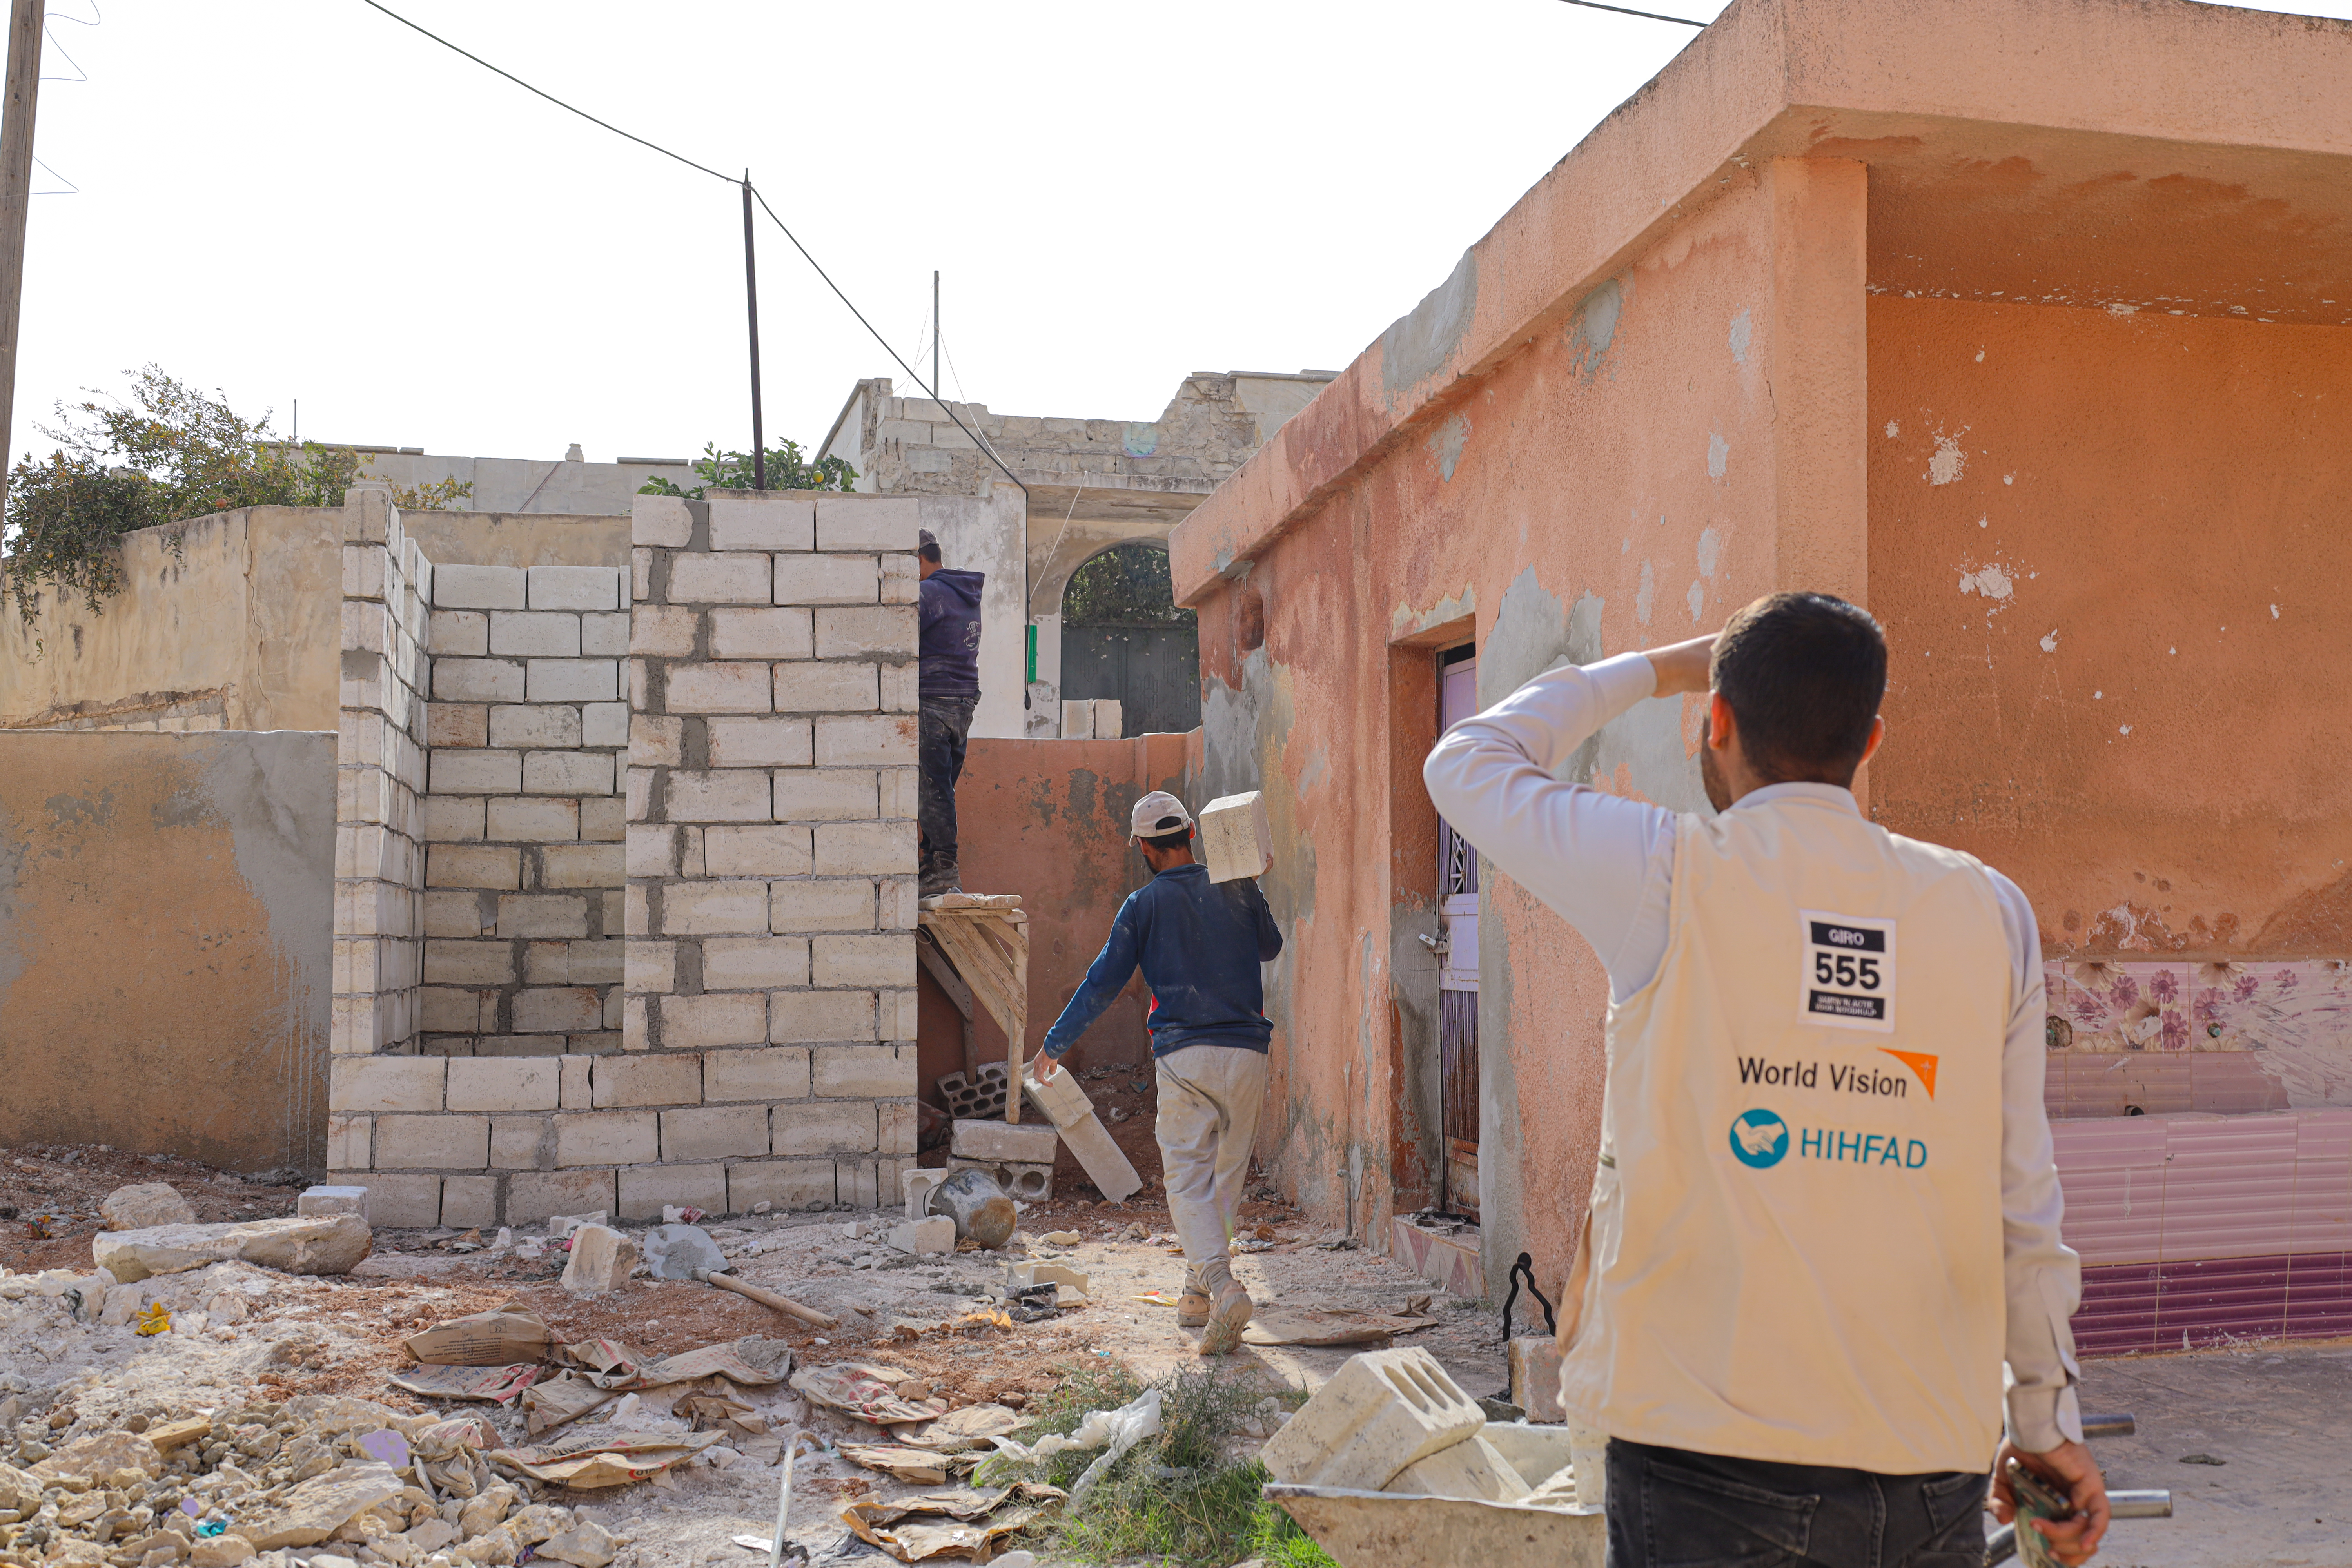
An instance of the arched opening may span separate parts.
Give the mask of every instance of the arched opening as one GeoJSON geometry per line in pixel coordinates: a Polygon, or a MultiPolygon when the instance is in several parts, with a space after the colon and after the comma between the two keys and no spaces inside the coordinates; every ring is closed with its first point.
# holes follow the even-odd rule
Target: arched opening
{"type": "Polygon", "coordinates": [[[1136,542],[1114,546],[1085,562],[1070,577],[1062,599],[1062,697],[1066,700],[1115,699],[1121,702],[1124,734],[1190,731],[1201,722],[1198,639],[1195,612],[1174,605],[1168,552],[1158,544],[1136,542]]]}

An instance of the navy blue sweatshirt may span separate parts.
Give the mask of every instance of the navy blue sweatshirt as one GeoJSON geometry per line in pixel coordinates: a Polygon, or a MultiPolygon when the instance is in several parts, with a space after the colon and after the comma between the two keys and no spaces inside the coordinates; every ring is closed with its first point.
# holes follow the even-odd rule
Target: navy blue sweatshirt
{"type": "Polygon", "coordinates": [[[1199,1043],[1266,1051],[1273,1026],[1264,1015],[1260,963],[1278,956],[1284,944],[1265,899],[1253,879],[1211,884],[1205,868],[1196,863],[1164,869],[1124,901],[1108,940],[1079,988],[1045,1037],[1043,1051],[1058,1060],[1111,1003],[1139,965],[1154,997],[1148,1019],[1155,1058],[1199,1043]]]}
{"type": "Polygon", "coordinates": [[[919,584],[919,696],[924,697],[978,697],[981,692],[977,661],[982,628],[981,602],[984,574],[942,568],[919,584]]]}

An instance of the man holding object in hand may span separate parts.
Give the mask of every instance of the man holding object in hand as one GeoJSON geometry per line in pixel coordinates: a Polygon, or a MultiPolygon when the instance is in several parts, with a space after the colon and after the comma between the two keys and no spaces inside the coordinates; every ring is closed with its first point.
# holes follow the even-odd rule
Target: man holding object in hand
{"type": "MultiPolygon", "coordinates": [[[[2058,1238],[2062,1202],[2042,1099],[2044,1005],[2037,921],[2016,885],[1964,853],[1890,834],[1862,816],[1850,786],[1884,736],[1885,637],[1865,611],[1824,594],[1779,593],[1748,605],[1717,636],[1547,673],[1443,737],[1423,769],[1436,807],[1481,856],[1570,921],[1601,955],[1612,983],[1601,1154],[1559,1329],[1567,1409],[1607,1435],[1609,1568],[1738,1562],[1821,1568],[1955,1568],[1981,1562],[1988,1481],[2014,1456],[2072,1499],[2074,1518],[2041,1528],[2060,1563],[2087,1562],[2108,1522],[2104,1482],[2082,1440],[2070,1317],[2079,1299],[2079,1260],[2058,1238]],[[1580,744],[1640,700],[1706,696],[1700,773],[1714,815],[1677,814],[1554,777],[1580,744]]],[[[1996,1478],[1991,1500],[2005,1521],[2012,1500],[1996,1478]]]]}

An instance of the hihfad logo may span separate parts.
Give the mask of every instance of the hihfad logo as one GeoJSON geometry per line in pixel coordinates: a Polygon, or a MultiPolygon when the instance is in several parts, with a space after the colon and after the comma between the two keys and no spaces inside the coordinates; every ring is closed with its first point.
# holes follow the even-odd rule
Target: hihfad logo
{"type": "Polygon", "coordinates": [[[1743,1112],[1732,1122],[1729,1132],[1730,1150],[1742,1163],[1755,1169],[1767,1169],[1779,1163],[1790,1151],[1790,1139],[1788,1126],[1777,1113],[1760,1108],[1743,1112]]]}

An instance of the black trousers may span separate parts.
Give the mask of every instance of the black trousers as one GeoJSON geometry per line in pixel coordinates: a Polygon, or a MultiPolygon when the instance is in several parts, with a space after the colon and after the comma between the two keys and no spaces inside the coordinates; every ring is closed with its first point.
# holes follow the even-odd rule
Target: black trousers
{"type": "Polygon", "coordinates": [[[927,894],[955,884],[959,873],[957,817],[955,790],[965,763],[968,736],[978,699],[925,697],[919,700],[919,761],[920,768],[919,809],[921,891],[927,894]]]}
{"type": "Polygon", "coordinates": [[[1985,1548],[1983,1512],[1990,1475],[1972,1471],[1893,1475],[1854,1469],[1738,1459],[1612,1439],[1606,1452],[1608,1568],[1982,1568],[1985,1548]]]}

